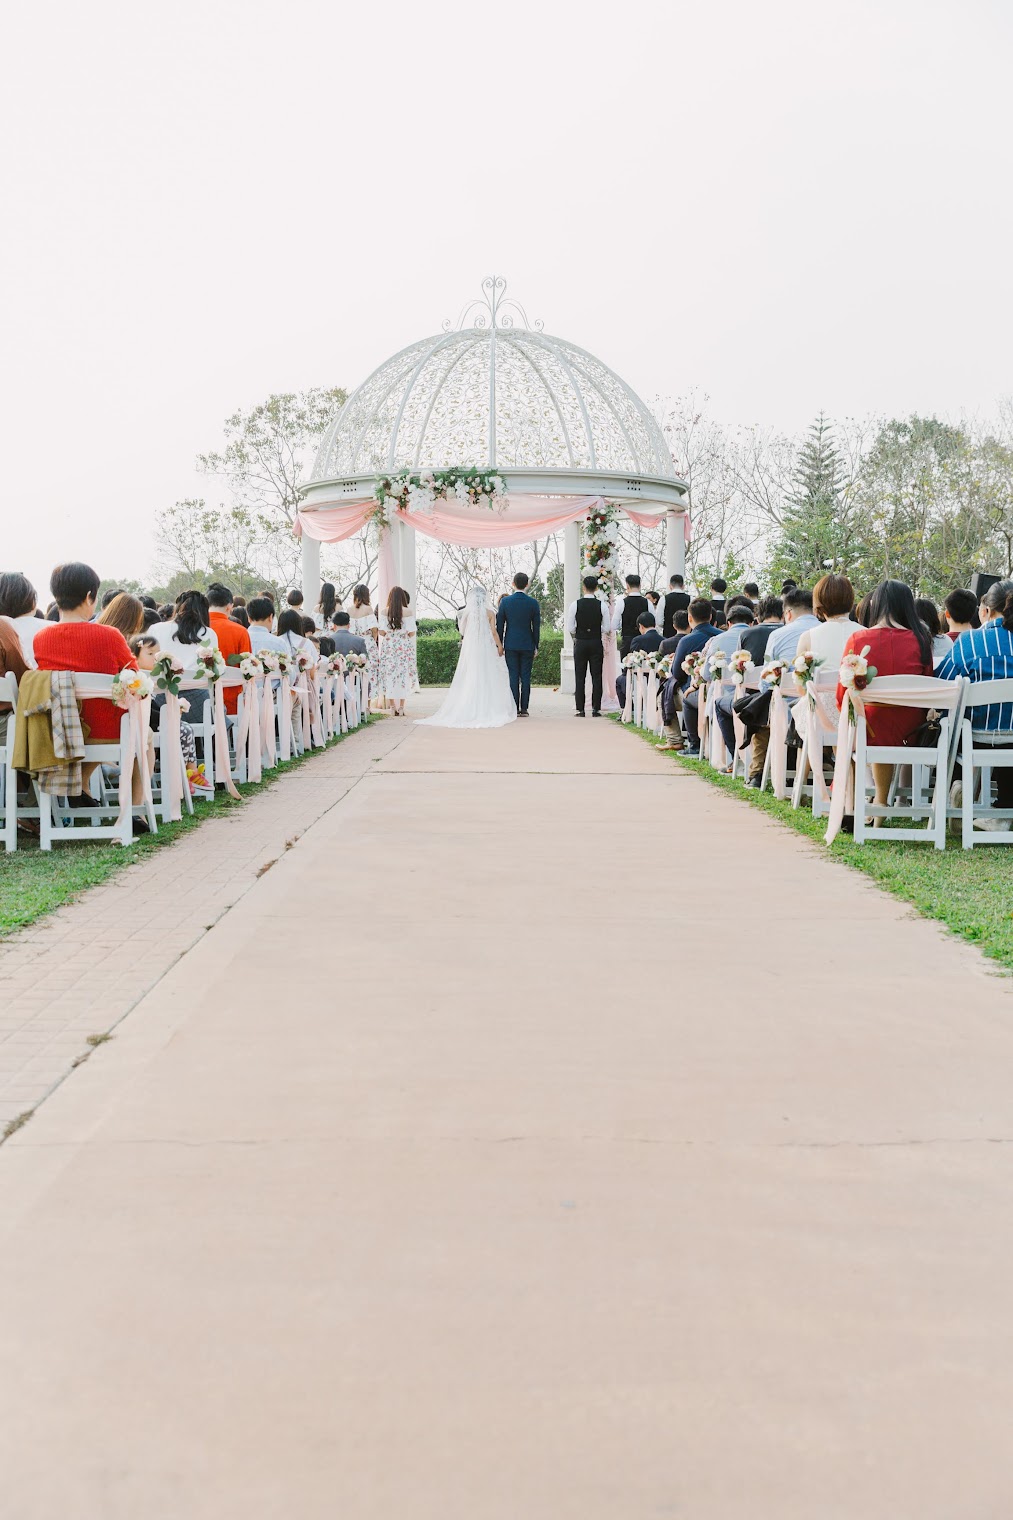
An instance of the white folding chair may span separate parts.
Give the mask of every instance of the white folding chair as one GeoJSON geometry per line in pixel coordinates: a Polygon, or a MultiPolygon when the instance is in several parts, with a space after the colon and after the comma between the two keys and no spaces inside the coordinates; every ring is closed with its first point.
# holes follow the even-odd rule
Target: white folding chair
{"type": "Polygon", "coordinates": [[[2,827],[1,835],[6,852],[17,851],[17,822],[18,816],[17,775],[13,766],[13,755],[16,727],[16,710],[18,686],[17,679],[13,674],[0,675],[0,702],[9,703],[11,710],[8,716],[6,738],[0,746],[0,816],[2,827]]]}
{"type": "Polygon", "coordinates": [[[972,709],[994,704],[1010,704],[1013,711],[1013,677],[989,681],[969,683],[966,693],[960,752],[962,776],[961,831],[963,849],[971,849],[980,844],[1013,844],[1013,808],[991,808],[991,772],[996,769],[1013,768],[1013,747],[998,748],[974,743],[972,709]],[[1005,831],[974,831],[974,818],[987,816],[992,819],[1011,820],[1011,828],[1005,831]],[[980,777],[980,800],[975,804],[976,777],[980,777]]]}
{"type": "Polygon", "coordinates": [[[940,713],[940,733],[935,745],[870,745],[865,710],[859,710],[855,716],[854,813],[854,837],[857,842],[932,842],[938,851],[945,848],[952,729],[954,717],[959,720],[966,684],[963,678],[947,682],[934,677],[876,677],[868,689],[867,702],[880,707],[896,706],[940,713]],[[884,805],[868,801],[868,767],[875,764],[910,765],[919,779],[912,785],[910,798],[898,796],[884,805]],[[927,820],[924,827],[869,827],[876,818],[887,820],[927,820]]]}
{"type": "Polygon", "coordinates": [[[769,730],[770,734],[761,782],[761,790],[765,790],[770,779],[775,797],[784,801],[789,794],[789,782],[794,783],[794,773],[788,763],[792,755],[798,756],[798,751],[788,744],[791,727],[791,701],[802,697],[802,689],[792,671],[784,670],[781,676],[780,685],[772,689],[769,730]]]}
{"type": "Polygon", "coordinates": [[[836,690],[839,680],[839,669],[829,670],[817,669],[813,678],[807,683],[801,700],[806,706],[805,740],[796,758],[796,769],[791,799],[793,809],[798,809],[804,796],[810,798],[813,817],[824,815],[829,792],[825,777],[826,756],[828,749],[832,753],[837,740],[837,725],[836,690]]]}
{"type": "MultiPolygon", "coordinates": [[[[119,738],[114,741],[85,741],[83,758],[84,764],[97,763],[96,777],[100,793],[105,790],[100,771],[103,766],[115,766],[132,776],[136,759],[141,766],[146,800],[128,806],[121,812],[117,801],[101,794],[95,807],[61,807],[57,797],[43,791],[36,780],[35,788],[39,801],[40,823],[40,848],[48,852],[54,843],[89,840],[118,841],[126,846],[133,843],[133,817],[144,817],[151,833],[157,833],[157,820],[147,776],[146,738],[149,732],[150,698],[137,703],[137,720],[141,730],[144,754],[136,755],[132,742],[131,713],[124,711],[121,718],[119,738]],[[113,821],[104,823],[111,813],[113,821]]],[[[75,674],[75,689],[79,701],[110,697],[114,677],[104,674],[75,674]]]]}

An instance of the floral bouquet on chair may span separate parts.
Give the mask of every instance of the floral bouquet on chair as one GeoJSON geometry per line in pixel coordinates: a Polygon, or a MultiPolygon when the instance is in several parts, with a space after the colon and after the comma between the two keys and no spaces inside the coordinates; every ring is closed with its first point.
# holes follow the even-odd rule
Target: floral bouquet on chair
{"type": "Polygon", "coordinates": [[[265,674],[274,675],[280,671],[280,657],[279,652],[265,648],[259,652],[257,658],[265,674]]]}
{"type": "Polygon", "coordinates": [[[840,682],[846,688],[863,692],[878,673],[876,667],[869,665],[867,657],[871,651],[871,646],[866,645],[861,653],[852,652],[843,657],[840,669],[840,682]]]}
{"type": "Polygon", "coordinates": [[[729,661],[729,656],[724,650],[716,649],[710,655],[707,663],[710,680],[721,682],[729,661]]]}
{"type": "Polygon", "coordinates": [[[237,659],[237,667],[245,682],[253,681],[264,672],[264,668],[259,658],[251,653],[244,653],[237,659]]]}
{"type": "Polygon", "coordinates": [[[732,652],[728,661],[728,667],[733,683],[740,688],[744,684],[747,671],[753,667],[753,660],[748,650],[743,647],[732,652]]]}
{"type": "Polygon", "coordinates": [[[110,695],[113,702],[121,708],[126,708],[132,701],[139,701],[152,695],[154,688],[147,672],[125,668],[113,678],[110,695]]]}
{"type": "Polygon", "coordinates": [[[273,651],[275,661],[277,662],[276,668],[279,674],[283,676],[290,674],[294,665],[294,659],[292,653],[287,650],[273,651]]]}
{"type": "Polygon", "coordinates": [[[298,675],[308,675],[315,669],[319,656],[314,654],[312,655],[304,650],[300,650],[296,655],[295,660],[295,666],[298,675]]]}
{"type": "Polygon", "coordinates": [[[365,669],[368,663],[366,656],[354,652],[350,652],[344,656],[334,656],[337,659],[343,658],[346,670],[350,673],[359,670],[365,669]]]}
{"type": "Polygon", "coordinates": [[[201,646],[197,655],[196,672],[198,676],[206,678],[210,686],[214,684],[226,673],[227,663],[218,648],[206,643],[201,646]]]}
{"type": "Polygon", "coordinates": [[[682,664],[683,671],[689,678],[689,689],[696,692],[703,683],[704,658],[701,651],[694,651],[687,655],[682,664]]]}
{"type": "Polygon", "coordinates": [[[816,671],[824,662],[822,658],[811,652],[796,654],[792,662],[792,670],[799,683],[803,686],[813,679],[816,671]]]}
{"type": "Polygon", "coordinates": [[[771,687],[780,687],[784,673],[788,668],[787,662],[783,659],[778,658],[770,661],[764,665],[761,671],[761,679],[771,687]]]}
{"type": "Polygon", "coordinates": [[[184,672],[183,664],[171,650],[159,654],[155,660],[150,673],[156,690],[179,697],[180,685],[184,672]]]}

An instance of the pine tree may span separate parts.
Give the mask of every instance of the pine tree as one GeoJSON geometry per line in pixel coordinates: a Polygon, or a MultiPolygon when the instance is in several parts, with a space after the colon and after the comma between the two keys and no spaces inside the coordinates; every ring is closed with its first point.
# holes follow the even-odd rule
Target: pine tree
{"type": "Polygon", "coordinates": [[[785,503],[779,533],[774,546],[771,567],[773,576],[790,575],[801,584],[811,585],[831,567],[847,572],[851,548],[844,507],[845,472],[833,435],[833,424],[820,412],[799,450],[792,477],[793,489],[785,503]]]}

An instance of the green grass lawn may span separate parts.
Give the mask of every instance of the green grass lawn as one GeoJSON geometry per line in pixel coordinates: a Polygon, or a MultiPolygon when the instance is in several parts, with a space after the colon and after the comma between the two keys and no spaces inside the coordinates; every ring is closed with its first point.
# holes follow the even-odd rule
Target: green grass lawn
{"type": "MultiPolygon", "coordinates": [[[[0,848],[0,938],[28,925],[75,898],[88,888],[106,881],[112,874],[148,857],[154,850],[163,849],[202,824],[203,820],[244,806],[220,791],[214,801],[196,801],[194,814],[170,825],[159,824],[159,834],[140,838],[130,847],[101,843],[60,844],[47,853],[39,850],[35,842],[20,835],[18,851],[10,855],[0,848]]],[[[242,797],[256,794],[324,751],[316,749],[264,773],[263,783],[238,787],[242,797]]],[[[344,742],[352,733],[333,739],[332,744],[344,742]]]]}
{"type": "MultiPolygon", "coordinates": [[[[859,870],[927,916],[938,920],[1013,972],[1013,846],[978,846],[966,852],[954,838],[941,853],[928,844],[903,842],[857,845],[851,836],[841,834],[829,848],[824,841],[826,819],[814,819],[807,806],[794,811],[789,802],[779,802],[769,793],[746,788],[741,781],[720,775],[705,761],[682,759],[674,751],[669,755],[673,762],[818,843],[830,858],[859,870]]],[[[644,730],[635,730],[644,740],[657,746],[659,741],[644,730]]]]}

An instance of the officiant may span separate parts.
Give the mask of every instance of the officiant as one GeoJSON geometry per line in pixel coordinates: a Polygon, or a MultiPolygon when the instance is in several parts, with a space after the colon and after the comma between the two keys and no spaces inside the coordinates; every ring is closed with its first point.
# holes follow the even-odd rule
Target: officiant
{"type": "Polygon", "coordinates": [[[573,640],[576,716],[585,717],[586,686],[587,676],[590,671],[592,690],[592,717],[600,716],[603,692],[604,638],[612,631],[608,607],[597,595],[598,578],[590,573],[583,580],[583,595],[569,605],[566,615],[566,630],[573,640]]]}

